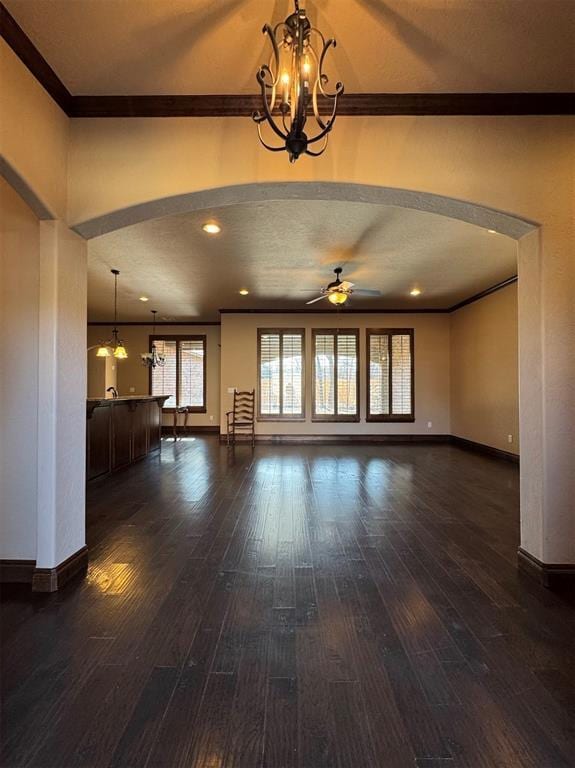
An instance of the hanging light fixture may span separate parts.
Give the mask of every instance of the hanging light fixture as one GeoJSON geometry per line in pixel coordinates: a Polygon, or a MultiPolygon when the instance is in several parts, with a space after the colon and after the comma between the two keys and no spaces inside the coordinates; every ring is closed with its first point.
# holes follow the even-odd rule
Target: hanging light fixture
{"type": "Polygon", "coordinates": [[[112,331],[112,338],[106,341],[102,341],[97,345],[89,347],[87,351],[97,348],[96,356],[101,358],[113,356],[119,359],[126,359],[128,355],[123,343],[118,334],[117,324],[118,320],[117,305],[117,279],[120,273],[118,269],[112,269],[111,272],[114,276],[114,327],[112,331]]]}
{"type": "Polygon", "coordinates": [[[328,78],[323,71],[324,59],[329,49],[336,46],[335,38],[326,40],[321,32],[312,26],[299,0],[294,0],[295,10],[286,20],[272,27],[266,23],[262,32],[269,37],[272,47],[272,52],[269,63],[261,66],[256,76],[261,90],[263,110],[253,113],[253,118],[257,125],[259,138],[264,147],[273,152],[288,151],[290,162],[294,162],[303,154],[319,156],[326,150],[329,134],[336,120],[338,99],[344,90],[343,83],[337,82],[334,93],[326,90],[328,78]],[[279,146],[270,145],[263,137],[262,126],[266,122],[284,144],[279,146]],[[320,97],[331,104],[331,113],[325,118],[320,115],[320,97]],[[304,132],[309,112],[317,125],[313,135],[304,132]],[[313,47],[316,39],[320,46],[313,47]],[[318,148],[310,149],[310,145],[318,148]]]}
{"type": "Polygon", "coordinates": [[[141,353],[142,364],[150,368],[163,367],[165,364],[165,360],[164,356],[159,354],[155,345],[156,321],[157,310],[151,310],[153,317],[153,332],[152,336],[153,340],[150,353],[141,353]]]}
{"type": "Polygon", "coordinates": [[[117,326],[118,319],[117,304],[117,283],[120,272],[116,269],[112,269],[111,272],[114,276],[114,327],[112,331],[112,340],[108,344],[113,350],[113,355],[118,359],[126,359],[128,355],[122,340],[119,338],[117,326]]]}

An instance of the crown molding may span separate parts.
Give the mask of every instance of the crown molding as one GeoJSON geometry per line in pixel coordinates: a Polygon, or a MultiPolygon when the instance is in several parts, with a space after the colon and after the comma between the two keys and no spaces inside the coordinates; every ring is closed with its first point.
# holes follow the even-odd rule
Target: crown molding
{"type": "Polygon", "coordinates": [[[451,313],[456,311],[466,306],[484,298],[518,281],[518,276],[514,275],[464,300],[450,307],[448,311],[451,313]]]}
{"type": "MultiPolygon", "coordinates": [[[[261,100],[259,96],[234,94],[216,95],[72,95],[4,5],[0,1],[0,35],[59,106],[71,118],[155,117],[247,117],[260,108],[261,100]]],[[[344,93],[339,101],[338,116],[477,116],[558,115],[575,115],[575,93],[527,93],[344,93]]]]}

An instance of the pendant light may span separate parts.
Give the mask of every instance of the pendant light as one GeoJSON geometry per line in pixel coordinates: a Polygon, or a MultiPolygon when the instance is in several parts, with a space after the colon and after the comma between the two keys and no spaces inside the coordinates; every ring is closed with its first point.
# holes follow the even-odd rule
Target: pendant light
{"type": "Polygon", "coordinates": [[[274,152],[287,151],[290,162],[294,162],[303,154],[318,156],[324,152],[337,115],[338,100],[344,90],[344,85],[338,81],[333,92],[326,89],[328,78],[323,71],[324,59],[329,49],[337,45],[334,39],[326,39],[320,31],[311,25],[304,8],[300,8],[300,0],[295,0],[293,13],[274,27],[266,24],[262,30],[270,40],[272,51],[268,64],[261,65],[256,77],[260,87],[263,110],[253,113],[253,119],[256,123],[260,140],[265,148],[274,152]],[[266,123],[281,142],[279,146],[270,145],[263,137],[262,126],[266,123]],[[308,117],[313,118],[315,124],[311,130],[305,130],[308,117]],[[327,108],[328,115],[320,115],[327,108]]]}
{"type": "Polygon", "coordinates": [[[153,327],[151,352],[141,354],[142,364],[150,368],[154,369],[157,367],[163,367],[165,364],[165,357],[157,352],[157,349],[155,344],[156,324],[156,318],[157,310],[151,310],[153,317],[153,327]]]}
{"type": "Polygon", "coordinates": [[[122,340],[119,338],[117,326],[118,319],[117,304],[117,283],[120,272],[116,269],[112,269],[111,272],[114,276],[114,327],[112,331],[112,340],[110,343],[113,349],[113,355],[118,359],[126,359],[128,355],[122,340]]]}

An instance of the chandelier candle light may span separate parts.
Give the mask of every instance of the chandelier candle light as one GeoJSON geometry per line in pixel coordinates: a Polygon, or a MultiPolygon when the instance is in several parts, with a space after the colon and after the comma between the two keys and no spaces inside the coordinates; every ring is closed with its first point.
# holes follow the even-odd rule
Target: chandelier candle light
{"type": "MultiPolygon", "coordinates": [[[[156,351],[155,339],[152,343],[151,350],[149,353],[142,353],[141,356],[143,365],[150,368],[154,369],[157,367],[163,367],[165,364],[165,358],[156,351]]],[[[153,317],[153,329],[152,338],[155,338],[156,328],[155,330],[156,322],[156,318],[157,310],[151,310],[153,317]]]]}
{"type": "Polygon", "coordinates": [[[272,47],[269,64],[263,64],[256,75],[261,91],[263,110],[253,113],[253,118],[257,125],[259,138],[265,148],[273,152],[288,151],[290,162],[294,162],[303,154],[318,156],[325,151],[329,136],[336,119],[338,99],[344,90],[343,83],[337,82],[334,93],[326,90],[328,78],[323,71],[324,59],[329,49],[337,45],[334,39],[326,40],[321,32],[311,25],[304,8],[300,8],[300,0],[295,0],[295,11],[284,21],[272,27],[266,23],[262,32],[269,37],[272,47]],[[270,145],[263,137],[262,124],[267,123],[284,144],[279,146],[270,145]],[[309,111],[317,123],[316,132],[312,135],[305,132],[309,111]],[[320,99],[331,104],[331,114],[324,119],[320,114],[320,99]],[[313,47],[316,40],[319,46],[313,47]]]}

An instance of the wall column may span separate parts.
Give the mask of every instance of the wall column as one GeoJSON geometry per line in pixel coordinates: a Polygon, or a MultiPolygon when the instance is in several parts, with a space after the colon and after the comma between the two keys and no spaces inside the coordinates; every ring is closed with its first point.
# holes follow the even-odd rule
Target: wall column
{"type": "Polygon", "coordinates": [[[557,259],[553,247],[552,233],[545,227],[526,236],[519,241],[518,265],[520,446],[521,462],[521,544],[519,552],[519,566],[539,577],[545,586],[551,586],[566,577],[575,575],[575,411],[573,347],[575,308],[572,298],[573,275],[563,270],[557,275],[554,269],[557,259]]]}
{"type": "Polygon", "coordinates": [[[38,433],[37,456],[38,475],[37,556],[32,588],[39,591],[54,591],[72,575],[87,566],[87,552],[85,546],[85,431],[87,286],[87,244],[61,221],[43,221],[40,225],[40,255],[38,433]]]}

